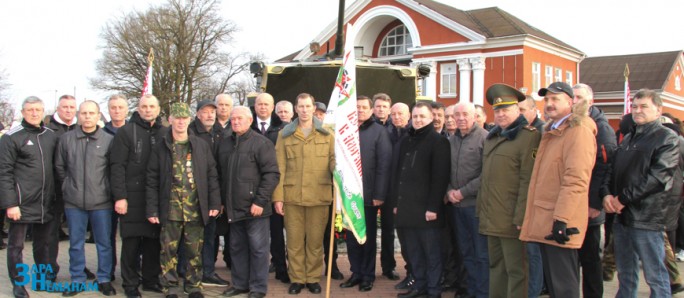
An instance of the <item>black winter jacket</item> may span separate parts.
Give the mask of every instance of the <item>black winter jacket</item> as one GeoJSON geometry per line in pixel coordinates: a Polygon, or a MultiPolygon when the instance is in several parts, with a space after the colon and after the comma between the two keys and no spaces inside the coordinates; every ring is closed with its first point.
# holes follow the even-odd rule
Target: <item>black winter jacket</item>
{"type": "Polygon", "coordinates": [[[169,128],[162,128],[160,116],[156,118],[153,125],[142,119],[136,111],[127,124],[118,129],[113,141],[110,156],[110,184],[113,200],[127,199],[128,205],[128,213],[124,215],[119,215],[122,224],[121,229],[122,237],[144,236],[149,237],[158,237],[159,227],[149,223],[146,216],[146,200],[145,196],[146,190],[146,175],[147,165],[153,146],[161,141],[161,137],[169,128]]]}
{"type": "Polygon", "coordinates": [[[109,170],[109,150],[114,137],[101,129],[97,129],[92,135],[87,135],[79,128],[63,134],[60,138],[55,157],[55,170],[59,179],[62,183],[61,187],[64,195],[65,208],[79,208],[85,210],[92,210],[113,209],[113,204],[110,193],[109,170]]]}
{"type": "MultiPolygon", "coordinates": [[[[169,130],[155,146],[151,153],[146,172],[146,218],[157,217],[163,225],[168,219],[169,206],[173,179],[173,168],[172,151],[173,137],[169,130]]],[[[208,144],[194,135],[187,135],[191,150],[192,166],[192,172],[195,182],[201,217],[205,226],[209,221],[209,210],[220,210],[220,192],[216,164],[208,144]]]]}
{"type": "Polygon", "coordinates": [[[673,186],[673,177],[675,169],[678,165],[679,157],[678,139],[675,133],[662,125],[658,120],[636,127],[635,131],[626,135],[616,151],[615,160],[611,169],[611,177],[601,189],[601,197],[610,194],[617,196],[619,200],[625,207],[617,217],[621,224],[630,227],[649,230],[664,231],[667,223],[667,208],[672,205],[670,191],[673,186]]]}
{"type": "Polygon", "coordinates": [[[227,220],[230,223],[253,218],[250,211],[252,203],[264,209],[261,217],[269,217],[272,213],[271,203],[273,193],[280,180],[280,173],[277,162],[275,148],[269,139],[259,133],[249,129],[245,134],[239,136],[234,133],[224,138],[219,147],[219,159],[221,196],[225,209],[227,220]]]}
{"type": "MultiPolygon", "coordinates": [[[[589,207],[598,210],[603,210],[603,198],[600,194],[600,188],[606,183],[605,180],[609,179],[609,174],[617,146],[617,142],[614,130],[608,122],[603,112],[595,106],[589,107],[589,115],[594,121],[597,127],[596,141],[597,147],[597,152],[596,161],[593,169],[589,186],[589,207]]],[[[605,213],[602,211],[600,216],[590,220],[588,225],[592,226],[602,224],[605,220],[605,213]]]]}
{"type": "Polygon", "coordinates": [[[445,161],[450,155],[450,145],[448,139],[434,131],[434,127],[431,123],[420,129],[410,128],[407,136],[400,140],[399,155],[390,190],[390,199],[398,209],[394,220],[397,228],[439,228],[444,224],[443,202],[450,176],[450,163],[445,161]],[[437,220],[429,222],[425,220],[425,211],[437,212],[437,220]]]}
{"type": "Polygon", "coordinates": [[[367,206],[373,206],[373,200],[385,201],[390,180],[390,170],[392,159],[392,146],[388,131],[380,124],[376,123],[373,119],[369,119],[362,124],[359,128],[359,136],[363,177],[363,190],[364,204],[367,206]]]}
{"type": "MultiPolygon", "coordinates": [[[[280,131],[287,123],[282,122],[277,115],[272,113],[270,120],[271,122],[264,135],[271,141],[273,145],[275,145],[280,131]]],[[[253,116],[254,121],[251,126],[252,130],[256,131],[257,133],[261,134],[261,130],[259,122],[261,122],[255,114],[253,116]]]]}
{"type": "Polygon", "coordinates": [[[57,137],[53,131],[43,126],[37,127],[31,125],[23,120],[20,125],[11,129],[0,138],[0,210],[20,206],[21,216],[20,221],[12,221],[19,223],[42,223],[49,222],[52,218],[52,214],[48,212],[54,203],[53,155],[57,142],[57,137]]]}
{"type": "Polygon", "coordinates": [[[188,125],[188,132],[196,136],[205,141],[209,144],[211,150],[214,158],[216,161],[218,149],[218,145],[220,141],[223,136],[223,128],[217,120],[209,133],[204,126],[198,118],[194,118],[196,119],[188,125]]]}

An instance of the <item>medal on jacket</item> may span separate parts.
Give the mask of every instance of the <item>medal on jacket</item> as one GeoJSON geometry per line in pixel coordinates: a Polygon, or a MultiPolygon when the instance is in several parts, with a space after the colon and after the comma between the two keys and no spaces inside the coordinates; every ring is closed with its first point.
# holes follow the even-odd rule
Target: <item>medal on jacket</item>
{"type": "Polygon", "coordinates": [[[191,154],[189,151],[186,156],[186,174],[188,178],[189,183],[194,184],[194,182],[192,170],[192,163],[191,154]]]}

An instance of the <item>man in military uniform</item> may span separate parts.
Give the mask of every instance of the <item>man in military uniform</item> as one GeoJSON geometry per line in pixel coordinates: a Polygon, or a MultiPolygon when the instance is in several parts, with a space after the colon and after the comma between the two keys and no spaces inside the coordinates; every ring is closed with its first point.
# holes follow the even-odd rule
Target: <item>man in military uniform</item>
{"type": "Polygon", "coordinates": [[[476,202],[480,233],[487,236],[488,242],[490,275],[489,292],[490,297],[527,297],[528,267],[524,243],[518,239],[525,214],[528,187],[534,163],[534,156],[542,135],[532,126],[528,125],[517,104],[525,99],[525,95],[514,88],[503,84],[495,84],[486,91],[487,100],[494,107],[495,125],[486,137],[483,150],[483,162],[481,178],[482,183],[476,202]]]}
{"type": "Polygon", "coordinates": [[[149,223],[161,225],[160,239],[162,248],[160,257],[162,289],[168,298],[178,298],[178,274],[176,270],[178,245],[181,239],[188,259],[185,286],[190,298],[202,298],[200,282],[202,278],[202,259],[200,253],[203,246],[204,227],[212,217],[218,215],[220,204],[220,197],[216,165],[209,145],[203,140],[188,134],[187,130],[191,115],[189,106],[184,103],[175,103],[171,105],[169,120],[171,131],[165,134],[152,152],[147,170],[147,197],[146,212],[149,223]]]}

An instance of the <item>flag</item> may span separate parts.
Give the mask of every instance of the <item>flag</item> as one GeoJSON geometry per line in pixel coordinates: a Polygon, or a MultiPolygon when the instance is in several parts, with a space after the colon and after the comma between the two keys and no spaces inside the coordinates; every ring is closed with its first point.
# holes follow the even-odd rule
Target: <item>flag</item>
{"type": "Polygon", "coordinates": [[[153,67],[154,53],[152,48],[150,48],[150,51],[148,55],[148,67],[144,83],[142,92],[142,96],[153,93],[153,67]]]}
{"type": "Polygon", "coordinates": [[[335,190],[336,209],[340,211],[342,227],[352,232],[360,244],[366,243],[366,232],[364,207],[361,160],[358,127],[358,117],[356,104],[355,59],[353,43],[354,39],[354,33],[352,25],[348,23],[346,33],[346,39],[342,65],[339,71],[329,102],[324,124],[334,129],[335,143],[335,156],[336,166],[333,174],[335,190]]]}
{"type": "Polygon", "coordinates": [[[624,90],[624,106],[623,115],[625,115],[631,113],[631,97],[630,92],[629,83],[628,79],[630,71],[629,70],[628,64],[625,65],[624,75],[625,79],[624,90]]]}

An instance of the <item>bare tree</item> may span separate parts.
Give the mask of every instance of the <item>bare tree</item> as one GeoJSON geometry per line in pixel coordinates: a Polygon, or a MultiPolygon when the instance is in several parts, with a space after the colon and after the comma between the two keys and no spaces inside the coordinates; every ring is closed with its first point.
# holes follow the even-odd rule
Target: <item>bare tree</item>
{"type": "Polygon", "coordinates": [[[5,70],[0,69],[0,123],[5,127],[9,127],[12,123],[14,119],[15,108],[14,108],[9,99],[9,92],[10,84],[6,81],[8,81],[8,76],[5,70]]]}
{"type": "Polygon", "coordinates": [[[218,0],[169,0],[164,4],[150,8],[145,11],[134,11],[112,21],[105,26],[101,35],[104,42],[102,58],[97,61],[97,76],[91,79],[91,85],[98,89],[123,93],[134,100],[128,104],[135,105],[142,91],[149,48],[154,49],[153,93],[160,99],[163,114],[167,110],[169,103],[179,101],[190,103],[221,85],[215,82],[226,82],[245,69],[239,65],[245,54],[235,55],[221,50],[230,44],[237,29],[233,23],[221,17],[218,0]]]}

